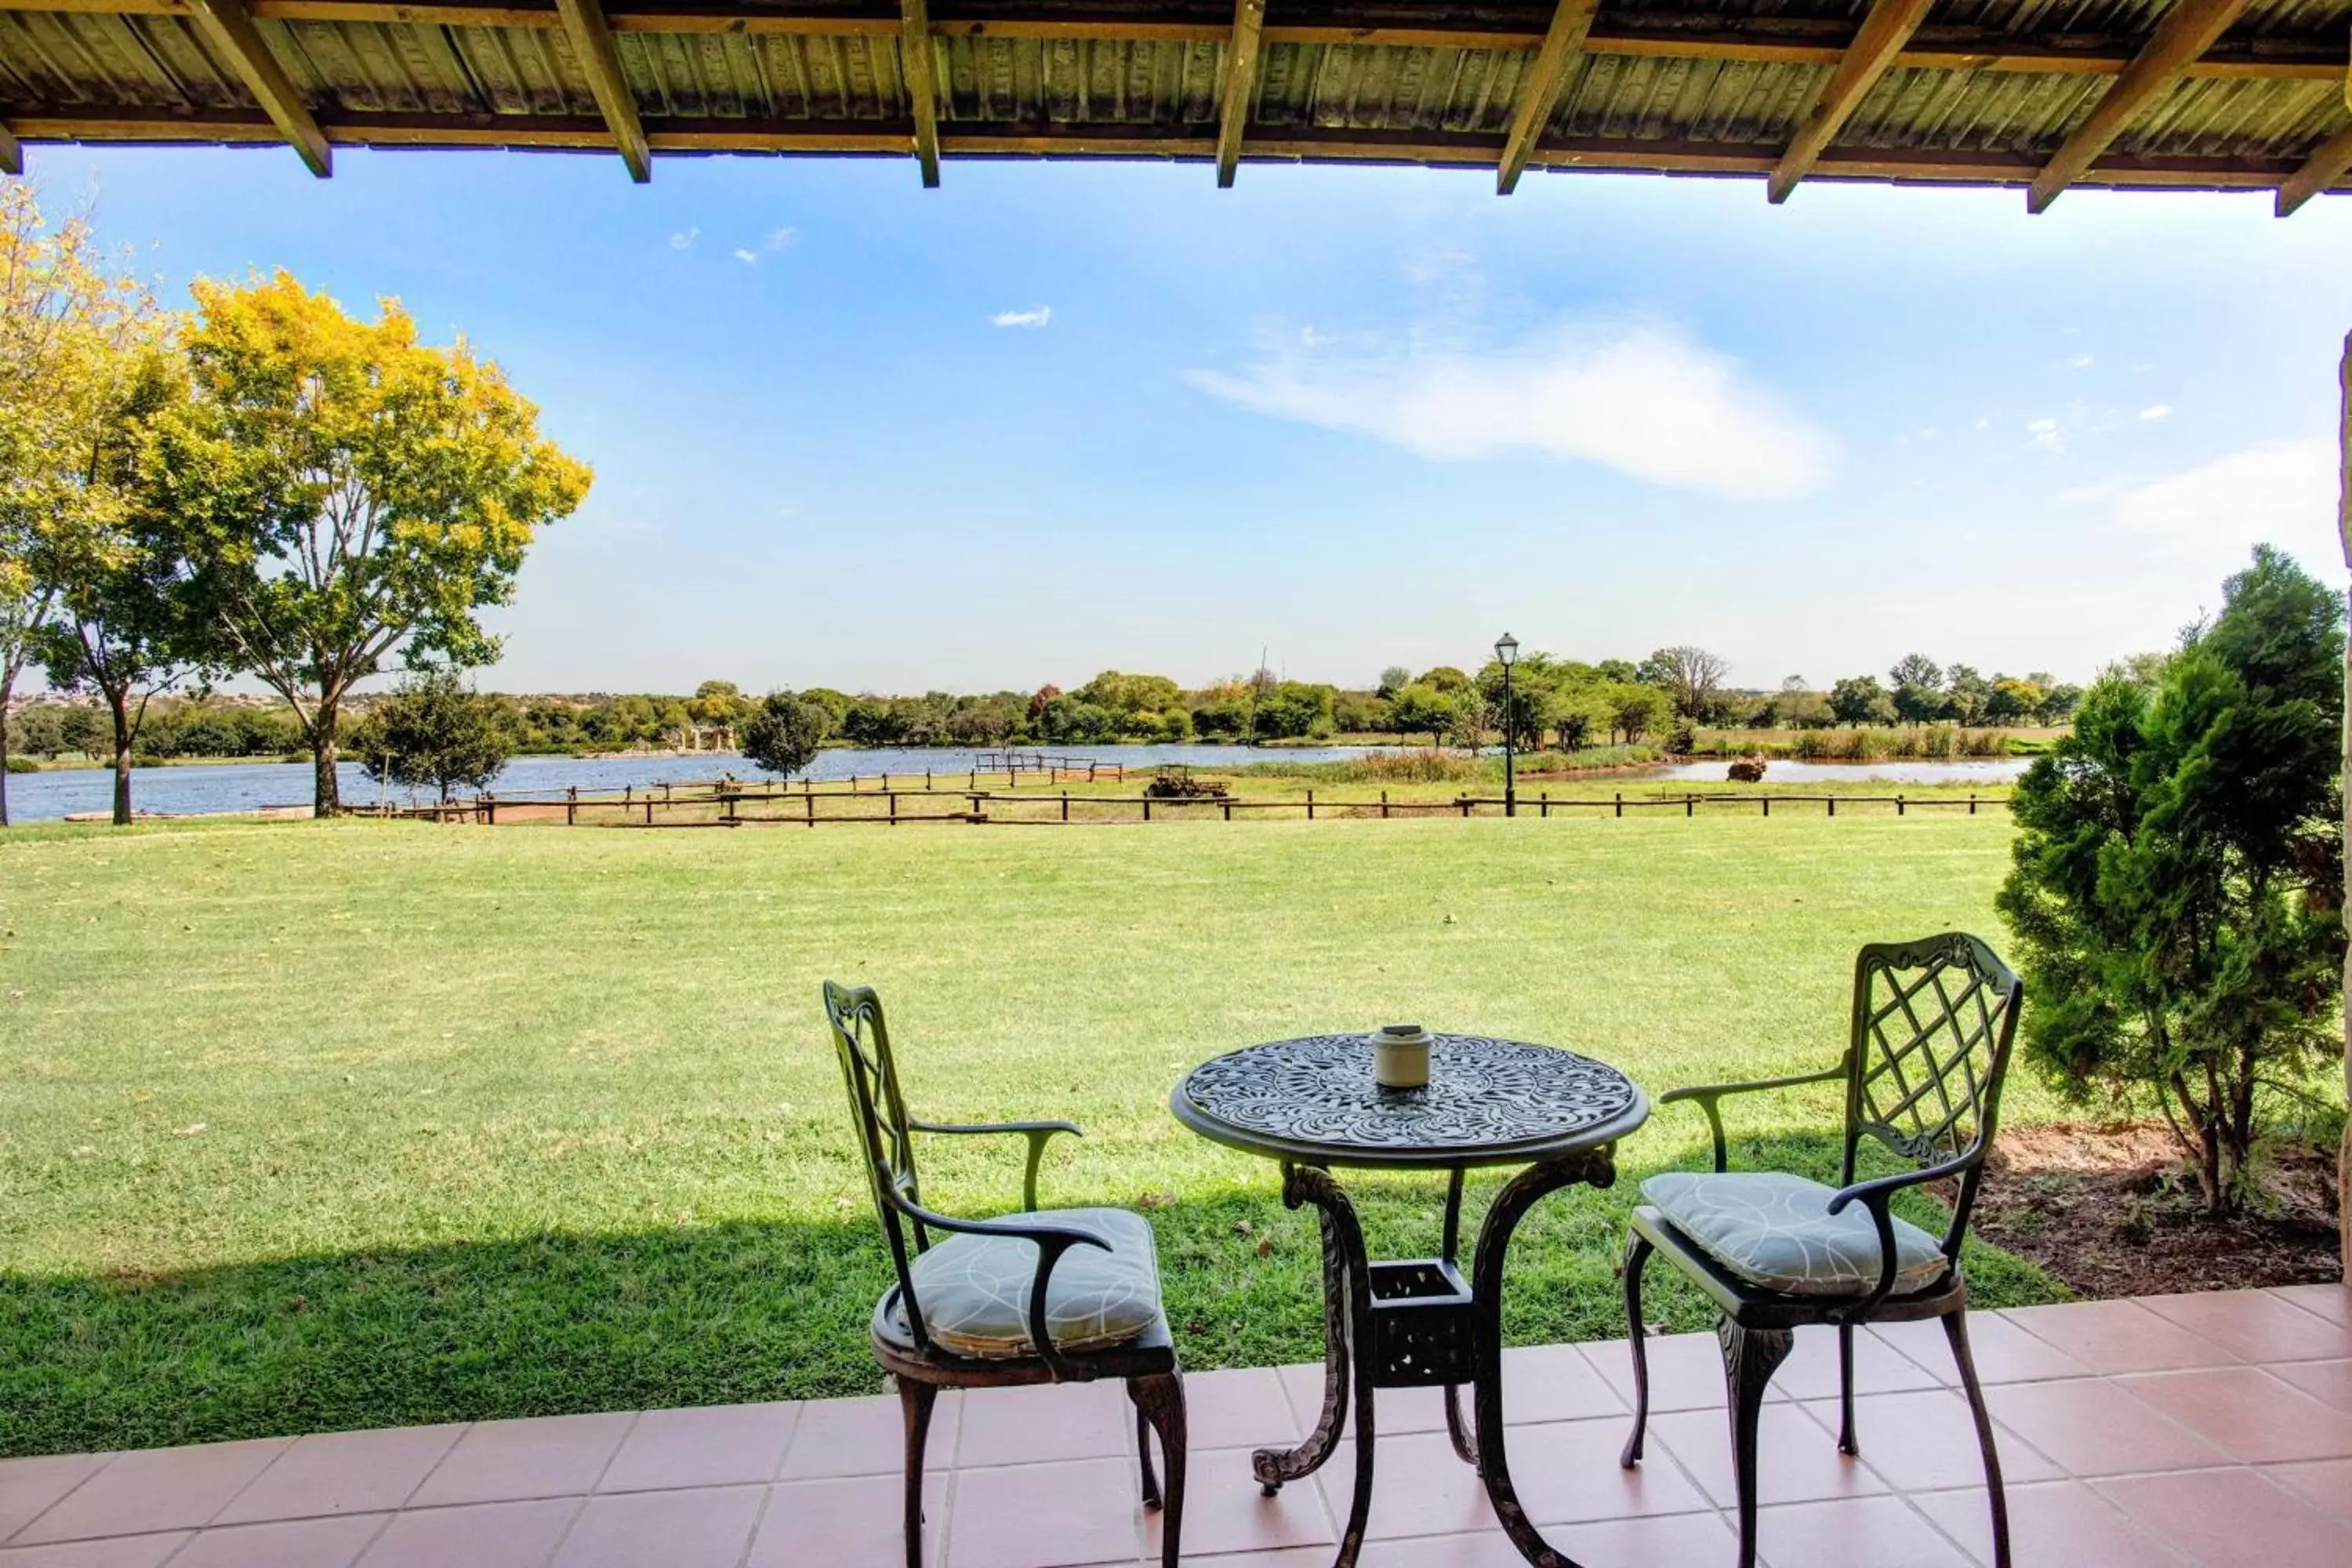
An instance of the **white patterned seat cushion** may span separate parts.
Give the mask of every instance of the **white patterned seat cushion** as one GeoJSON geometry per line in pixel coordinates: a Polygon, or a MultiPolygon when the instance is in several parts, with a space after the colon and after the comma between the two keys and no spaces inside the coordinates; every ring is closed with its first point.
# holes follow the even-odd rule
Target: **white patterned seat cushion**
{"type": "MultiPolygon", "coordinates": [[[[1087,1231],[1108,1243],[1108,1250],[1078,1245],[1064,1252],[1048,1283],[1046,1308],[1048,1330],[1057,1349],[1066,1352],[1103,1349],[1134,1340],[1159,1320],[1162,1309],[1153,1233],[1143,1217],[1124,1209],[1093,1208],[1023,1213],[1002,1216],[1015,1223],[1042,1222],[1087,1231]]],[[[953,1354],[1010,1360],[1034,1353],[1027,1321],[1028,1303],[1040,1254],[1036,1244],[1018,1237],[955,1233],[911,1261],[909,1271],[922,1318],[932,1340],[953,1354]]]]}
{"type": "MultiPolygon", "coordinates": [[[[1642,1194],[1672,1225],[1732,1274],[1748,1282],[1786,1294],[1819,1297],[1861,1296],[1875,1288],[1883,1268],[1882,1248],[1869,1210],[1858,1201],[1833,1217],[1826,1210],[1835,1190],[1807,1179],[1782,1173],[1665,1173],[1645,1180],[1642,1194]]],[[[1896,1216],[1892,1220],[1898,1261],[1893,1291],[1899,1294],[1927,1287],[1939,1277],[1947,1264],[1937,1237],[1896,1216]]]]}

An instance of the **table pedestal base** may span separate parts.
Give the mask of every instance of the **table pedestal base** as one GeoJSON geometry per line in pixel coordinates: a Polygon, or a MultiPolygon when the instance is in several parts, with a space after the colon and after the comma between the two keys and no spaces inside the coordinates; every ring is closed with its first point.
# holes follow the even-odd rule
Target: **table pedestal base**
{"type": "Polygon", "coordinates": [[[1370,1261],[1353,1205],[1327,1169],[1286,1163],[1283,1201],[1292,1209],[1311,1203],[1319,1212],[1325,1276],[1326,1380],[1324,1404],[1314,1428],[1296,1449],[1262,1449],[1253,1456],[1253,1470],[1267,1496],[1319,1468],[1337,1449],[1354,1405],[1357,1448],[1351,1500],[1333,1568],[1353,1568],[1360,1551],[1370,1501],[1374,1465],[1374,1390],[1380,1387],[1443,1386],[1449,1435],[1456,1454],[1477,1469],[1507,1535],[1528,1562],[1541,1568],[1578,1568],[1572,1559],[1550,1547],[1528,1520],[1509,1477],[1503,1426],[1500,1306],[1505,1261],[1510,1237],[1528,1209],[1549,1192],[1580,1182],[1602,1188],[1614,1183],[1613,1150],[1602,1148],[1541,1162],[1521,1172],[1496,1195],[1477,1238],[1472,1279],[1465,1283],[1456,1267],[1462,1173],[1452,1173],[1442,1258],[1397,1262],[1370,1261]],[[1473,1422],[1465,1424],[1458,1399],[1463,1383],[1473,1388],[1473,1422]]]}

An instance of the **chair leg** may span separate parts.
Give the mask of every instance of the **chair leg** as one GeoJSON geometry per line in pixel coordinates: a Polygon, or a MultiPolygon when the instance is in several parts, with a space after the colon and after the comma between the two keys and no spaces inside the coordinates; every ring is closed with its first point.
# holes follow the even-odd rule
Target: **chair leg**
{"type": "Polygon", "coordinates": [[[922,1544],[925,1450],[929,1428],[938,1393],[936,1386],[904,1377],[897,1378],[905,1426],[905,1490],[903,1531],[908,1568],[925,1568],[922,1544]]]}
{"type": "Polygon", "coordinates": [[[2005,1495],[1992,1425],[1973,1363],[1965,1327],[1965,1309],[1945,1316],[1942,1321],[1974,1419],[1983,1459],[1991,1518],[1995,1568],[2011,1568],[2011,1561],[2005,1495]]]}
{"type": "Polygon", "coordinates": [[[1729,1399],[1739,1531],[1738,1568],[1754,1568],[1757,1550],[1758,1438],[1761,1405],[1772,1374],[1793,1347],[1793,1333],[1790,1331],[1748,1329],[1726,1318],[1718,1321],[1717,1331],[1724,1359],[1729,1399]]]}
{"type": "Polygon", "coordinates": [[[1623,1287],[1636,1399],[1633,1426],[1621,1455],[1621,1467],[1631,1469],[1638,1466],[1643,1457],[1649,1403],[1649,1385],[1642,1302],[1643,1273],[1653,1248],[1651,1243],[1637,1232],[1630,1236],[1623,1268],[1623,1287]]]}
{"type": "Polygon", "coordinates": [[[1136,1411],[1137,1441],[1140,1473],[1141,1500],[1147,1508],[1160,1506],[1161,1497],[1151,1457],[1150,1421],[1139,1403],[1136,1411]]]}
{"type": "Polygon", "coordinates": [[[1128,1384],[1129,1394],[1140,1414],[1156,1431],[1161,1449],[1165,1477],[1162,1502],[1162,1568],[1178,1568],[1186,1479],[1187,1423],[1181,1371],[1130,1379],[1128,1384]]]}
{"type": "Polygon", "coordinates": [[[1839,1448],[1848,1456],[1858,1456],[1859,1451],[1855,1426],[1853,1363],[1853,1342],[1854,1329],[1852,1324],[1843,1323],[1838,1326],[1842,1407],[1839,1448]]]}

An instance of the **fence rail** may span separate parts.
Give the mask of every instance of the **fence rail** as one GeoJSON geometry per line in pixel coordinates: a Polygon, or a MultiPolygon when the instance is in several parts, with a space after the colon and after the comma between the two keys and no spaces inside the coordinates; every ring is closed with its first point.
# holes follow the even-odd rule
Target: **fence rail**
{"type": "MultiPolygon", "coordinates": [[[[1501,795],[1459,794],[1448,798],[1392,799],[1385,789],[1375,798],[1325,797],[1308,790],[1300,797],[1107,795],[977,785],[940,788],[926,774],[922,789],[847,786],[835,789],[716,781],[600,792],[576,789],[487,794],[458,803],[354,807],[352,815],[495,825],[500,821],[640,827],[723,827],[947,822],[1010,825],[1171,821],[1286,814],[1308,819],[1500,816],[1507,805],[1501,795]],[[963,803],[960,809],[930,809],[949,801],[963,803]]],[[[1842,805],[1907,815],[1914,810],[1978,813],[2010,806],[2006,795],[1941,795],[1801,794],[1741,795],[1691,792],[1666,795],[1559,795],[1541,791],[1517,797],[1517,814],[1540,818],[1680,812],[1685,818],[1753,811],[1768,819],[1775,809],[1816,807],[1834,818],[1842,805]]]]}

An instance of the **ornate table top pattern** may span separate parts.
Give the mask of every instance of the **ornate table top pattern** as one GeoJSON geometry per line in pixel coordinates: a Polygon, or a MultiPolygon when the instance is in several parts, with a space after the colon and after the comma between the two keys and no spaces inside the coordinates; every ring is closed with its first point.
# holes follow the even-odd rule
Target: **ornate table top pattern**
{"type": "Polygon", "coordinates": [[[1214,1058],[1195,1068],[1176,1089],[1171,1107],[1181,1121],[1205,1136],[1260,1154],[1318,1164],[1380,1167],[1517,1163],[1612,1142],[1639,1127],[1649,1110],[1646,1096],[1628,1077],[1608,1065],[1558,1047],[1477,1036],[1433,1035],[1430,1086],[1425,1089],[1383,1089],[1372,1079],[1372,1046],[1362,1034],[1317,1036],[1253,1046],[1214,1058]]]}

